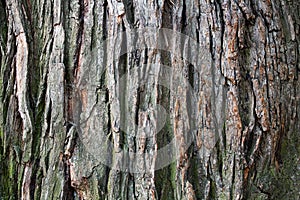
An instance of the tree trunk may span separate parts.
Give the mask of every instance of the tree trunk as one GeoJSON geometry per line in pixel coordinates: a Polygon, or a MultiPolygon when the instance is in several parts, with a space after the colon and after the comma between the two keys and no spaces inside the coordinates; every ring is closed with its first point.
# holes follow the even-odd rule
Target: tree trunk
{"type": "Polygon", "coordinates": [[[76,1],[48,0],[33,1],[1,0],[0,12],[1,26],[0,40],[1,83],[0,180],[0,199],[178,199],[297,199],[300,195],[300,119],[300,82],[298,76],[300,65],[300,4],[298,0],[231,0],[194,1],[178,0],[136,1],[128,0],[80,0],[76,1]]]}

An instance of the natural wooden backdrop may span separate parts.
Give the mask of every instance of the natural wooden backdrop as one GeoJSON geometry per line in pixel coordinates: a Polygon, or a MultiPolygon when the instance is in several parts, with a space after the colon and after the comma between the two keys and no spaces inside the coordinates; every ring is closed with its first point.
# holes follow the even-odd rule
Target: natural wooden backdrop
{"type": "Polygon", "coordinates": [[[0,59],[1,65],[0,74],[0,123],[0,199],[161,199],[298,199],[300,195],[300,145],[300,119],[300,83],[299,78],[300,60],[300,4],[298,0],[118,0],[25,0],[0,0],[0,59]],[[201,48],[191,51],[189,44],[175,39],[168,45],[181,44],[181,48],[177,48],[170,52],[156,48],[137,49],[142,42],[133,37],[148,38],[148,33],[126,34],[120,37],[118,32],[147,28],[159,29],[164,28],[179,32],[198,42],[201,48]],[[180,154],[177,160],[169,165],[159,169],[155,152],[169,143],[174,138],[180,154]],[[90,136],[97,132],[108,137],[102,143],[112,144],[112,156],[99,159],[99,155],[93,155],[93,149],[99,148],[90,136]],[[169,78],[170,88],[154,84],[138,84],[152,70],[155,75],[148,83],[154,83],[167,77],[162,70],[148,63],[162,64],[170,67],[172,72],[169,78]],[[152,168],[140,174],[118,169],[119,162],[152,168]],[[187,53],[191,57],[200,58],[205,50],[207,63],[203,67],[173,55],[187,53]],[[157,103],[167,110],[162,130],[158,130],[159,121],[155,113],[157,103]],[[89,119],[89,124],[85,125],[87,137],[91,143],[89,148],[81,135],[82,128],[76,123],[83,119],[89,119]],[[123,55],[114,59],[114,51],[129,50],[123,55]],[[171,85],[178,80],[181,87],[171,85]],[[149,130],[149,135],[139,130],[149,130]],[[100,161],[106,160],[109,166],[100,161]],[[109,38],[115,39],[104,43],[109,38]],[[194,97],[188,96],[191,91],[194,97]]]}

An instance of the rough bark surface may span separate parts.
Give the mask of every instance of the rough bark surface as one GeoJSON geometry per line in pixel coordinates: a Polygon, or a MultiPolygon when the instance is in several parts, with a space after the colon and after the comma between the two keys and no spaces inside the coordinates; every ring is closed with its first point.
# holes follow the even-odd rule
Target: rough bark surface
{"type": "Polygon", "coordinates": [[[55,0],[0,0],[0,63],[1,124],[0,137],[0,199],[178,199],[297,199],[300,195],[300,118],[300,83],[299,79],[300,61],[300,2],[296,0],[156,0],[98,0],[73,0],[69,1],[55,0]],[[208,52],[205,56],[207,62],[200,67],[183,59],[187,55],[199,61],[204,50],[194,51],[189,44],[175,38],[166,38],[164,43],[177,46],[170,52],[160,49],[160,45],[138,49],[150,40],[157,41],[145,32],[127,32],[148,27],[158,29],[166,28],[182,33],[196,41],[208,52]],[[156,153],[174,138],[180,155],[177,160],[161,169],[155,170],[161,159],[156,153]],[[150,63],[162,64],[170,67],[171,73],[166,83],[170,85],[169,89],[157,84],[139,84],[146,79],[146,83],[156,83],[167,76],[163,69],[150,63]],[[92,141],[95,131],[106,136],[107,147],[97,147],[97,137],[88,148],[84,139],[92,141]],[[161,127],[157,115],[157,103],[167,110],[165,124],[161,127]],[[92,149],[111,148],[113,157],[98,155],[92,149]],[[137,174],[123,169],[141,168],[137,174]],[[126,53],[117,58],[113,57],[125,49],[126,53]],[[177,87],[176,81],[180,82],[184,87],[177,87]],[[189,96],[191,87],[194,98],[189,96]]]}

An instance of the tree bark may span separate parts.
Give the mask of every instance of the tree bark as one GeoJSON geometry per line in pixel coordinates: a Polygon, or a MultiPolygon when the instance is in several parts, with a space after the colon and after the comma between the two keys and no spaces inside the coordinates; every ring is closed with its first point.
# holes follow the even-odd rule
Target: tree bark
{"type": "Polygon", "coordinates": [[[48,0],[33,1],[2,0],[0,8],[0,43],[1,80],[0,89],[1,96],[0,165],[0,199],[188,199],[297,199],[300,195],[300,119],[300,83],[298,75],[300,68],[300,3],[296,0],[234,0],[189,1],[183,0],[136,1],[128,0],[80,0],[76,1],[48,0]]]}

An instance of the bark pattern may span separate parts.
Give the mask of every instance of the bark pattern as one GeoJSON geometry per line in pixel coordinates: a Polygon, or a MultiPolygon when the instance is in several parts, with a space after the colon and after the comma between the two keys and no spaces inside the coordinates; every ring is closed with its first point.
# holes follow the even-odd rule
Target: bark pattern
{"type": "Polygon", "coordinates": [[[159,0],[155,1],[111,0],[74,0],[70,1],[54,0],[0,1],[0,41],[1,83],[0,120],[1,124],[0,137],[0,199],[225,199],[297,199],[300,195],[300,159],[299,137],[300,83],[298,75],[300,68],[300,3],[296,0],[210,0],[159,0]],[[204,50],[195,51],[191,43],[178,38],[164,38],[158,34],[154,37],[146,32],[135,32],[131,30],[144,28],[169,29],[182,33],[197,42],[204,50]],[[156,153],[169,143],[173,138],[175,142],[179,159],[161,169],[155,170],[164,157],[156,153]],[[165,116],[160,116],[160,106],[168,111],[165,116]],[[98,152],[112,152],[112,157],[98,152]],[[98,131],[103,138],[93,137],[98,131]],[[188,63],[187,57],[194,61],[188,63]],[[134,169],[139,173],[130,173],[134,169]],[[208,61],[201,65],[203,59],[208,61]]]}

